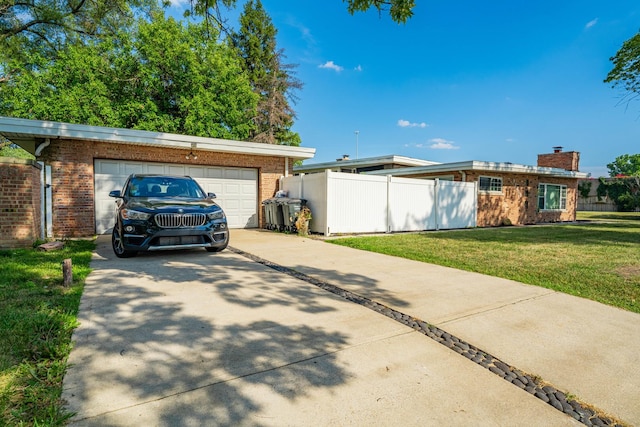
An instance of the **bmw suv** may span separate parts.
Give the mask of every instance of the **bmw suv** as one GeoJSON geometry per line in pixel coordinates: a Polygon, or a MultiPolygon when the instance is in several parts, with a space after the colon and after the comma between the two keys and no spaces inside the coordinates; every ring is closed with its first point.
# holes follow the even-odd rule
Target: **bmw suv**
{"type": "Polygon", "coordinates": [[[117,209],[116,220],[112,234],[112,247],[116,256],[122,258],[134,256],[140,251],[170,250],[203,247],[210,252],[222,251],[228,246],[229,234],[226,217],[221,207],[214,202],[215,194],[205,192],[193,178],[174,176],[142,174],[133,174],[128,177],[122,190],[111,191],[108,196],[116,198],[117,209]]]}

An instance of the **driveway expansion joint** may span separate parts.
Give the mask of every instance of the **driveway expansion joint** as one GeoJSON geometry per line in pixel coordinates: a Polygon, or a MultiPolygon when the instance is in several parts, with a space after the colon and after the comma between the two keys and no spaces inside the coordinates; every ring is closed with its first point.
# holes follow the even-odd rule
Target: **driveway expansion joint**
{"type": "Polygon", "coordinates": [[[436,326],[350,291],[308,275],[229,246],[228,250],[270,268],[311,284],[336,295],[348,301],[356,303],[388,317],[409,327],[456,352],[462,356],[479,365],[569,416],[588,426],[609,426],[624,427],[615,420],[603,415],[604,411],[594,410],[592,405],[587,405],[579,402],[533,375],[527,374],[492,355],[436,326]]]}

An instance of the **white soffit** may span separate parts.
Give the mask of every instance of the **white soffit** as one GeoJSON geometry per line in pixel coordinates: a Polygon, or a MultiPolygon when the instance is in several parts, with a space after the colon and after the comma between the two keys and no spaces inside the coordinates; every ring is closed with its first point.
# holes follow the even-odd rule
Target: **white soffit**
{"type": "Polygon", "coordinates": [[[69,139],[95,141],[148,146],[181,148],[254,155],[288,157],[296,159],[309,159],[314,157],[315,152],[314,148],[288,146],[211,138],[156,132],[95,126],[72,124],[57,122],[22,119],[0,116],[0,135],[14,142],[48,138],[53,139],[69,139]]]}

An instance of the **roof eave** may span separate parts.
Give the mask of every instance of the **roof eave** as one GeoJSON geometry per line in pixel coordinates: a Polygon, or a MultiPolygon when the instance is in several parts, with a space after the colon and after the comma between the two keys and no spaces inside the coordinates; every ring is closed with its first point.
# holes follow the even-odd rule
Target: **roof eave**
{"type": "Polygon", "coordinates": [[[383,175],[406,176],[420,174],[466,171],[479,171],[541,175],[562,178],[573,178],[578,179],[587,178],[589,174],[576,171],[570,171],[562,169],[532,166],[508,163],[502,163],[478,161],[467,161],[463,162],[447,163],[434,165],[369,172],[368,174],[377,175],[383,175]]]}
{"type": "Polygon", "coordinates": [[[288,157],[297,160],[304,160],[313,158],[316,150],[312,148],[279,145],[201,137],[149,131],[72,124],[66,123],[12,118],[0,116],[0,135],[22,146],[27,146],[30,151],[35,150],[35,139],[65,139],[84,140],[124,144],[160,147],[165,148],[180,148],[253,155],[288,157]]]}

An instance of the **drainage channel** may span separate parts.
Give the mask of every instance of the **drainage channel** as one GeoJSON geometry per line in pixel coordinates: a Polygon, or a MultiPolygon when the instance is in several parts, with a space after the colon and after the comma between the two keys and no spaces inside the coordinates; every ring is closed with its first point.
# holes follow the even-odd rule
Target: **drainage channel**
{"type": "Polygon", "coordinates": [[[357,294],[313,277],[232,247],[227,247],[230,251],[263,265],[311,284],[336,295],[348,301],[361,305],[410,327],[483,367],[507,381],[531,394],[560,411],[588,426],[609,426],[624,427],[614,420],[586,405],[579,402],[548,384],[543,384],[540,379],[519,370],[496,357],[457,337],[433,325],[357,294]]]}

